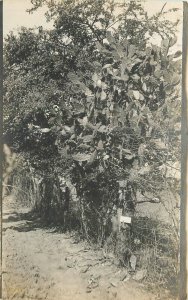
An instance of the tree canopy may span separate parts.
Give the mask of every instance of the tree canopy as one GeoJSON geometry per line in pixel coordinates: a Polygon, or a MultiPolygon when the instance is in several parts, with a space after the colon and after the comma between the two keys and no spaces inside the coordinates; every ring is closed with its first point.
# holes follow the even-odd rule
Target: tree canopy
{"type": "Polygon", "coordinates": [[[102,213],[103,219],[108,218],[114,206],[134,211],[136,204],[138,191],[144,194],[148,191],[157,196],[165,183],[165,167],[167,161],[176,162],[179,158],[180,93],[179,88],[181,69],[181,51],[169,54],[169,50],[176,44],[175,24],[165,19],[166,12],[163,7],[156,15],[149,17],[142,7],[142,3],[137,1],[123,2],[101,0],[65,1],[32,0],[33,6],[30,13],[45,4],[48,8],[47,19],[55,22],[52,30],[22,28],[17,35],[10,33],[5,40],[4,61],[4,128],[5,140],[18,152],[24,153],[28,163],[37,170],[47,170],[63,174],[75,185],[78,197],[85,199],[84,206],[102,213]],[[149,37],[156,33],[161,39],[161,44],[151,45],[149,37]]]}

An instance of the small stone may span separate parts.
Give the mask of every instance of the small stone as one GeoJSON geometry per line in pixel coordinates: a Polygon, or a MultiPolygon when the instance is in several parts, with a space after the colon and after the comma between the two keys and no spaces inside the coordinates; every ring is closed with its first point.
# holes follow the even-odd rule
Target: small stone
{"type": "Polygon", "coordinates": [[[145,278],[147,274],[147,270],[143,269],[145,270],[140,270],[136,272],[136,273],[132,278],[137,281],[139,281],[145,278]]]}
{"type": "Polygon", "coordinates": [[[128,274],[128,272],[129,271],[125,270],[122,275],[121,277],[121,281],[123,281],[127,278],[128,274]]]}
{"type": "Polygon", "coordinates": [[[126,281],[130,280],[131,276],[128,274],[126,278],[125,276],[125,280],[124,278],[123,282],[128,282],[126,281]]]}
{"type": "Polygon", "coordinates": [[[24,298],[25,296],[25,291],[23,291],[20,296],[20,298],[24,298]]]}
{"type": "Polygon", "coordinates": [[[81,273],[85,273],[89,270],[89,266],[86,267],[81,270],[81,273]]]}
{"type": "Polygon", "coordinates": [[[117,287],[117,284],[114,282],[110,282],[110,283],[113,287],[117,287]]]}
{"type": "Polygon", "coordinates": [[[87,288],[86,291],[86,293],[91,293],[91,288],[87,288]]]}

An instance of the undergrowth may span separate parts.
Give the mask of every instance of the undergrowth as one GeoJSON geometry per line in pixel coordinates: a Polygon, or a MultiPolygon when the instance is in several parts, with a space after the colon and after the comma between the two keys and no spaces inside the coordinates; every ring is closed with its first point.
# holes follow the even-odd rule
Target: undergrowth
{"type": "MultiPolygon", "coordinates": [[[[130,274],[134,276],[139,270],[143,270],[145,275],[141,279],[150,290],[166,290],[170,292],[172,296],[176,297],[178,290],[178,275],[179,271],[178,256],[179,251],[178,246],[178,240],[172,225],[164,223],[160,220],[139,216],[139,214],[134,215],[131,226],[126,226],[118,232],[113,230],[112,221],[112,214],[109,214],[105,224],[96,211],[89,209],[87,211],[85,206],[85,211],[87,218],[86,226],[88,235],[86,240],[94,247],[102,248],[105,255],[112,254],[119,266],[127,268],[130,274]],[[135,271],[131,266],[130,259],[133,254],[136,258],[135,271]],[[88,225],[90,219],[90,226],[88,225]]],[[[63,206],[62,194],[58,194],[58,188],[51,189],[50,184],[44,193],[38,190],[37,185],[34,185],[31,179],[25,177],[24,180],[14,180],[15,189],[13,190],[16,196],[22,204],[28,203],[32,208],[32,212],[44,222],[50,226],[56,227],[56,229],[63,232],[68,231],[76,237],[77,241],[86,239],[82,225],[79,208],[80,202],[76,202],[70,201],[68,210],[66,212],[63,206]],[[39,204],[48,202],[52,204],[48,210],[44,211],[41,207],[39,210],[39,204]],[[41,215],[40,211],[44,212],[41,215]]]]}

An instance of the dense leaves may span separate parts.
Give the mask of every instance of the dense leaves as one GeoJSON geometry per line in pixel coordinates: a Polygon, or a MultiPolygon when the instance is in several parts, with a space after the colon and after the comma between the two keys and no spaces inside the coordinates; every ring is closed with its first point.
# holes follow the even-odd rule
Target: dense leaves
{"type": "Polygon", "coordinates": [[[180,112],[179,87],[181,67],[180,53],[168,54],[176,41],[172,24],[164,20],[163,10],[156,15],[149,18],[139,2],[132,1],[126,5],[111,1],[100,0],[68,1],[61,2],[55,1],[33,0],[33,11],[45,3],[49,8],[47,18],[54,20],[54,29],[49,31],[40,28],[36,30],[22,28],[17,36],[11,34],[5,39],[5,86],[4,124],[6,141],[18,152],[26,153],[30,163],[35,169],[58,173],[66,177],[76,188],[77,197],[80,201],[80,210],[85,232],[88,235],[85,225],[92,227],[91,212],[96,215],[99,225],[98,235],[103,238],[105,226],[114,209],[123,208],[124,212],[135,211],[138,191],[144,194],[148,191],[157,197],[165,184],[164,168],[168,160],[174,162],[179,159],[178,138],[178,128],[180,112]],[[151,35],[155,33],[161,37],[161,45],[149,44],[147,34],[151,35]],[[117,14],[118,5],[122,12],[117,14]]]}

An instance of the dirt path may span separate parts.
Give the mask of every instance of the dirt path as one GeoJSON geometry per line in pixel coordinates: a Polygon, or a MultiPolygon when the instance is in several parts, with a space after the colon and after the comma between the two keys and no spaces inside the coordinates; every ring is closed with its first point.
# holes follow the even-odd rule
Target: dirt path
{"type": "Polygon", "coordinates": [[[48,229],[42,229],[36,221],[29,220],[28,215],[26,210],[15,210],[14,203],[9,203],[3,210],[4,219],[3,224],[3,300],[8,299],[25,299],[70,300],[88,300],[86,299],[109,300],[115,299],[122,300],[152,300],[161,299],[144,291],[142,285],[137,282],[130,280],[126,270],[121,270],[113,264],[112,259],[104,257],[102,251],[96,251],[89,249],[84,242],[75,243],[75,240],[67,234],[58,233],[48,229]]]}

